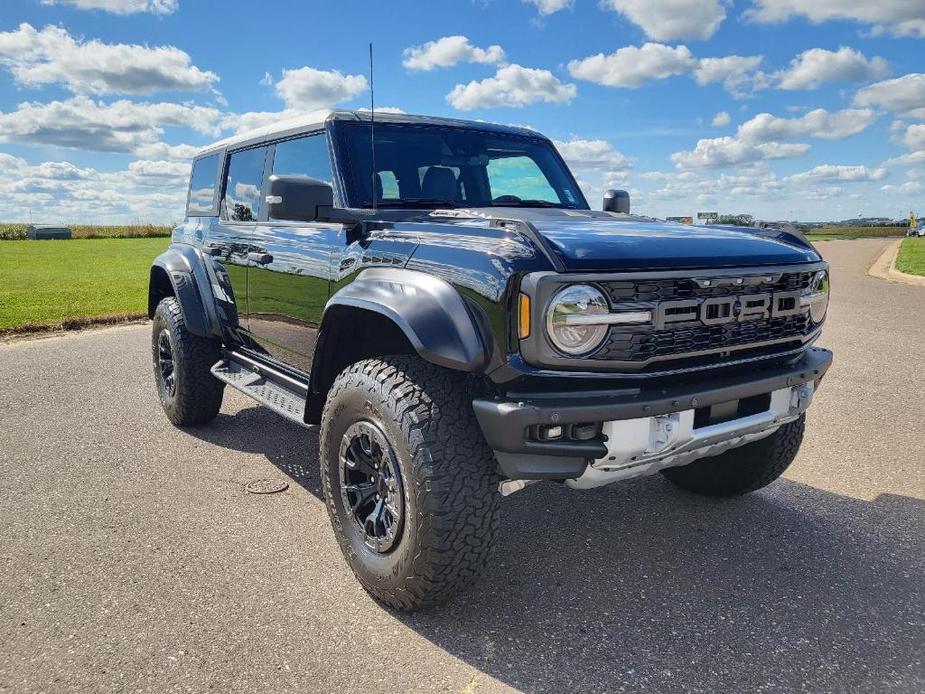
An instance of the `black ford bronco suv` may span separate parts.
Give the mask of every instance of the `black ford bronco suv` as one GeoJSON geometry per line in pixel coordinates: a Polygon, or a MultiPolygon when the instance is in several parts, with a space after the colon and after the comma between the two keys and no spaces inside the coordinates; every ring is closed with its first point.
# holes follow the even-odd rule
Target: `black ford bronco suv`
{"type": "Polygon", "coordinates": [[[163,410],[176,426],[199,425],[216,417],[228,384],[298,424],[320,425],[320,474],[327,508],[342,551],[361,584],[376,598],[401,610],[439,603],[473,581],[482,569],[499,526],[501,498],[539,479],[582,490],[658,471],[682,488],[712,497],[747,493],[773,482],[794,459],[803,437],[805,412],[833,356],[814,345],[825,317],[829,290],[827,265],[803,238],[783,231],[677,225],[631,215],[627,193],[607,191],[602,212],[592,211],[552,142],[532,130],[439,118],[335,112],[250,133],[208,146],[194,160],[185,220],[151,268],[149,301],[155,380],[163,410]]]}

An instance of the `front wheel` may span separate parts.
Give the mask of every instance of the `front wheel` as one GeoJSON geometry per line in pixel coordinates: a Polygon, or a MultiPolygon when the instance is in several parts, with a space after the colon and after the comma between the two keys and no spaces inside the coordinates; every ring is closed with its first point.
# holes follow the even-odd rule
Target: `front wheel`
{"type": "Polygon", "coordinates": [[[485,566],[500,521],[498,477],[493,456],[476,422],[464,376],[412,357],[399,356],[361,361],[343,370],[331,387],[322,417],[320,437],[321,476],[325,499],[336,538],[347,561],[363,587],[375,598],[396,609],[411,610],[441,603],[476,580],[485,566]]]}
{"type": "Polygon", "coordinates": [[[676,485],[689,491],[708,496],[735,496],[751,492],[766,486],[780,477],[795,458],[801,445],[805,427],[805,415],[801,415],[797,420],[783,425],[772,434],[762,439],[728,451],[719,455],[698,460],[685,466],[668,468],[660,472],[676,485]]]}

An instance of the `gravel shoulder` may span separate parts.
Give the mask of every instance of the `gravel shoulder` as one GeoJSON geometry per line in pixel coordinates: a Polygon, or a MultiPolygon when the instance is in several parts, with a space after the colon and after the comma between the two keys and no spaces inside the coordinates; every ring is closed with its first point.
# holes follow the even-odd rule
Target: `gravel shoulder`
{"type": "Polygon", "coordinates": [[[171,427],[158,407],[150,365],[148,325],[119,327],[0,345],[0,686],[0,692],[369,692],[441,691],[456,692],[911,692],[925,689],[925,570],[925,369],[921,368],[925,331],[925,288],[885,282],[865,274],[888,240],[828,241],[818,246],[833,267],[833,297],[823,343],[837,354],[808,417],[805,447],[783,479],[748,498],[712,502],[677,490],[659,476],[578,494],[553,484],[535,484],[503,501],[500,543],[483,583],[445,608],[408,616],[382,609],[360,589],[339,553],[320,497],[316,432],[288,423],[231,390],[215,423],[185,432],[171,427]],[[265,477],[286,478],[290,489],[279,494],[250,495],[244,484],[265,477]]]}

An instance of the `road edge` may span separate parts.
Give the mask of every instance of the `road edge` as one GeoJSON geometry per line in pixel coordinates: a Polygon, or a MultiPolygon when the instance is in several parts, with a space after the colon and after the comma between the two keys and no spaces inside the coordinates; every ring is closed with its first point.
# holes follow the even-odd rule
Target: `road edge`
{"type": "Polygon", "coordinates": [[[92,319],[78,322],[69,322],[65,324],[45,324],[23,329],[0,329],[0,345],[30,341],[48,338],[54,338],[120,327],[142,325],[150,321],[144,314],[139,314],[117,318],[111,317],[105,317],[100,320],[92,319]]]}
{"type": "Polygon", "coordinates": [[[903,239],[898,239],[894,242],[889,243],[886,247],[868,268],[866,274],[877,279],[916,286],[925,286],[925,276],[913,275],[899,271],[895,266],[896,259],[903,239]]]}

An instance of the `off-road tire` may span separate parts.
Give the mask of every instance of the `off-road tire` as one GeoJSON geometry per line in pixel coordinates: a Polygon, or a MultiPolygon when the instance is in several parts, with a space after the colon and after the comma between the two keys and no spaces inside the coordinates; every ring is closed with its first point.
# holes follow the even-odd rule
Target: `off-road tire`
{"type": "Polygon", "coordinates": [[[201,337],[191,334],[187,329],[179,303],[175,297],[167,297],[158,304],[153,318],[152,339],[152,348],[155,382],[161,404],[168,418],[174,425],[183,426],[203,424],[217,417],[223,398],[224,384],[211,374],[210,369],[221,357],[221,341],[201,337]],[[167,334],[173,357],[173,369],[175,381],[172,393],[168,392],[159,364],[159,343],[164,330],[167,334]]]}
{"type": "Polygon", "coordinates": [[[464,375],[432,365],[416,357],[396,356],[358,362],[345,369],[336,379],[329,392],[321,420],[320,453],[322,487],[334,532],[345,558],[362,586],[375,598],[389,606],[404,611],[440,604],[477,580],[485,566],[500,523],[499,479],[493,454],[485,442],[472,410],[470,389],[464,375]],[[364,544],[363,531],[345,506],[341,489],[340,441],[350,426],[360,420],[376,424],[393,449],[402,480],[404,508],[402,531],[396,543],[384,554],[364,544]]]}
{"type": "Polygon", "coordinates": [[[801,415],[798,419],[782,426],[773,434],[750,444],[730,450],[717,456],[701,459],[685,466],[664,469],[661,473],[676,485],[689,491],[708,496],[734,496],[748,493],[763,488],[780,477],[797,455],[803,438],[805,423],[805,415],[801,415]]]}

